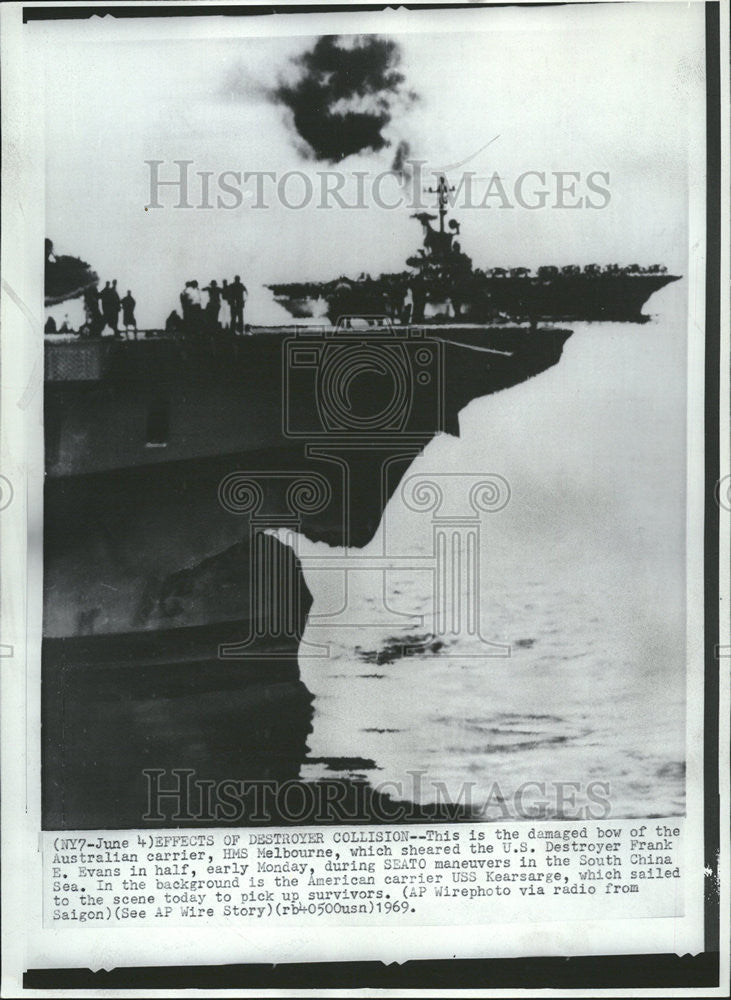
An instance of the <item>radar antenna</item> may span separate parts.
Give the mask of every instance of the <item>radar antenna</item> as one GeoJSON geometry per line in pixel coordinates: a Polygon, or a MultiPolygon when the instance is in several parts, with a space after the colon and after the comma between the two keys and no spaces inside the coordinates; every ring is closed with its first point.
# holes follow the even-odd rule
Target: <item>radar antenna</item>
{"type": "Polygon", "coordinates": [[[449,186],[444,174],[440,174],[438,183],[436,188],[430,187],[426,189],[426,193],[435,194],[438,196],[438,207],[439,215],[440,233],[444,233],[444,219],[447,213],[448,195],[455,190],[454,186],[449,186]]]}

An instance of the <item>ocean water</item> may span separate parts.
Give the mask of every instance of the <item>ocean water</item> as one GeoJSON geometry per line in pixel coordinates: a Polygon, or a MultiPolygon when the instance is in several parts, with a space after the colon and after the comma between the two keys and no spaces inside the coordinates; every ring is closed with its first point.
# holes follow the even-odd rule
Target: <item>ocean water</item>
{"type": "Polygon", "coordinates": [[[679,815],[684,812],[686,656],[685,615],[686,371],[687,337],[683,281],[657,295],[648,306],[657,313],[648,324],[575,324],[559,365],[518,387],[471,402],[460,416],[460,439],[444,435],[435,439],[406,474],[439,479],[449,514],[470,515],[469,488],[476,475],[500,475],[510,486],[506,506],[479,516],[479,579],[462,586],[461,600],[478,608],[480,635],[471,634],[464,625],[443,634],[444,622],[434,614],[434,513],[412,510],[397,491],[370,546],[358,552],[363,569],[308,568],[308,558],[343,554],[300,538],[299,553],[314,602],[300,651],[301,677],[314,696],[314,717],[302,779],[342,776],[369,783],[395,798],[423,803],[465,797],[489,819],[506,819],[521,807],[514,797],[527,782],[547,786],[545,798],[535,785],[524,791],[523,807],[545,815],[567,815],[587,802],[588,783],[600,782],[612,817],[679,815]],[[556,782],[575,783],[574,803],[562,806],[554,791],[556,782]],[[369,556],[390,558],[393,569],[368,566],[369,556]]]}

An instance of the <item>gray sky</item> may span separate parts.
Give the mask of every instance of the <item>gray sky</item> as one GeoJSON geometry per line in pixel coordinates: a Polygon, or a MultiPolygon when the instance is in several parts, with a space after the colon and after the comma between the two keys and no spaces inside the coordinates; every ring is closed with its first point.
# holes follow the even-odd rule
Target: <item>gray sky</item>
{"type": "MultiPolygon", "coordinates": [[[[44,48],[47,79],[47,231],[59,252],[80,255],[94,266],[103,280],[114,277],[137,297],[139,325],[161,325],[189,277],[204,283],[241,273],[251,292],[249,319],[257,322],[287,319],[261,287],[263,283],[402,269],[404,258],[420,243],[420,228],[405,209],[323,210],[314,206],[297,211],[274,204],[267,210],[253,210],[247,202],[237,210],[143,210],[149,200],[148,159],[165,160],[168,176],[174,159],[194,160],[192,171],[315,171],[333,168],[301,157],[285,112],[264,94],[323,30],[313,22],[309,37],[206,38],[197,19],[187,19],[182,31],[168,21],[107,26],[98,21],[30,26],[44,48]]],[[[344,172],[388,170],[398,140],[409,142],[412,155],[435,166],[464,160],[496,136],[500,137],[466,166],[484,178],[498,172],[512,201],[514,180],[525,171],[609,171],[611,200],[605,209],[503,209],[493,197],[490,209],[461,209],[462,246],[478,266],[555,263],[663,263],[676,273],[687,273],[687,228],[689,116],[703,111],[703,5],[645,3],[535,9],[470,11],[470,23],[461,25],[456,11],[427,19],[412,11],[407,32],[381,31],[399,42],[406,85],[421,98],[411,108],[399,110],[385,131],[392,148],[349,157],[339,165],[344,172]]],[[[226,19],[226,31],[242,33],[253,18],[226,19]]],[[[395,182],[382,188],[389,198],[399,192],[395,182]]],[[[338,31],[338,23],[330,16],[326,30],[338,31]]]]}

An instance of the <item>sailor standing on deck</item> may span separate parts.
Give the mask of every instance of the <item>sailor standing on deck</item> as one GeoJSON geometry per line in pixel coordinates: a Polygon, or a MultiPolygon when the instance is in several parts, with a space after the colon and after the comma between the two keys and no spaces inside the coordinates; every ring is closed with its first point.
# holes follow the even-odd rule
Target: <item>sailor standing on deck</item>
{"type": "Polygon", "coordinates": [[[82,331],[86,336],[99,337],[104,327],[105,322],[99,307],[99,302],[100,294],[95,284],[87,286],[83,294],[83,299],[85,314],[85,322],[82,331]]]}
{"type": "Polygon", "coordinates": [[[190,307],[191,303],[190,294],[191,281],[186,281],[184,289],[179,296],[182,313],[183,328],[186,333],[189,332],[190,320],[190,307]]]}
{"type": "Polygon", "coordinates": [[[111,302],[110,304],[111,288],[110,281],[106,281],[105,286],[98,294],[98,297],[101,304],[101,312],[103,320],[102,330],[109,324],[109,320],[111,313],[111,302]]]}
{"type": "Polygon", "coordinates": [[[200,334],[203,323],[203,318],[201,292],[199,288],[197,280],[191,281],[188,289],[190,328],[194,334],[200,334]]]}
{"type": "Polygon", "coordinates": [[[206,328],[209,333],[217,333],[218,329],[218,319],[221,303],[221,289],[217,284],[216,280],[212,279],[207,287],[203,289],[209,296],[205,311],[206,328]]]}
{"type": "Polygon", "coordinates": [[[100,294],[103,317],[106,325],[110,327],[114,333],[115,337],[119,336],[118,322],[121,302],[117,289],[117,280],[114,279],[110,288],[109,282],[106,283],[105,287],[100,294]]]}
{"type": "Polygon", "coordinates": [[[180,300],[183,314],[183,329],[186,336],[193,334],[200,333],[202,317],[201,302],[201,296],[197,281],[191,280],[185,283],[185,287],[180,296],[180,300]]]}
{"type": "Polygon", "coordinates": [[[229,287],[229,302],[231,310],[231,330],[235,335],[238,333],[243,334],[245,330],[243,315],[244,315],[244,307],[248,293],[246,287],[241,281],[240,276],[236,275],[234,281],[229,287]]]}
{"type": "Polygon", "coordinates": [[[224,278],[222,282],[221,295],[221,308],[219,316],[220,325],[222,330],[228,332],[231,326],[230,290],[227,279],[224,278]]]}
{"type": "Polygon", "coordinates": [[[135,339],[137,339],[137,326],[134,313],[136,302],[132,296],[131,291],[127,289],[127,294],[121,301],[123,325],[125,329],[125,334],[128,338],[130,327],[134,330],[135,339]]]}
{"type": "Polygon", "coordinates": [[[117,279],[112,280],[112,286],[110,300],[111,304],[112,326],[115,336],[120,336],[119,331],[119,314],[121,306],[121,301],[117,289],[117,279]]]}
{"type": "Polygon", "coordinates": [[[412,322],[414,307],[414,299],[411,286],[408,285],[404,297],[401,315],[401,320],[402,324],[407,325],[412,322]]]}

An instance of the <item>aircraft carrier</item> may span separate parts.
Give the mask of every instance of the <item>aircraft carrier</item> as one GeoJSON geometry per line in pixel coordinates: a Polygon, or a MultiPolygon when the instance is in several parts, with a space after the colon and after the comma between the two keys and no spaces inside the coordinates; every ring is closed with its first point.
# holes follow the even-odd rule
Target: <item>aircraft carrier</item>
{"type": "Polygon", "coordinates": [[[250,328],[246,336],[189,331],[181,335],[151,334],[129,341],[107,337],[47,338],[45,350],[45,427],[43,711],[43,824],[49,829],[145,826],[146,769],[187,769],[203,779],[296,780],[307,753],[312,698],[300,679],[296,657],[311,602],[294,549],[270,533],[279,527],[350,549],[365,546],[379,525],[383,509],[410,464],[437,432],[459,433],[458,414],[471,400],[515,386],[557,364],[570,332],[566,329],[494,324],[397,324],[382,316],[344,316],[336,326],[250,328]]]}

